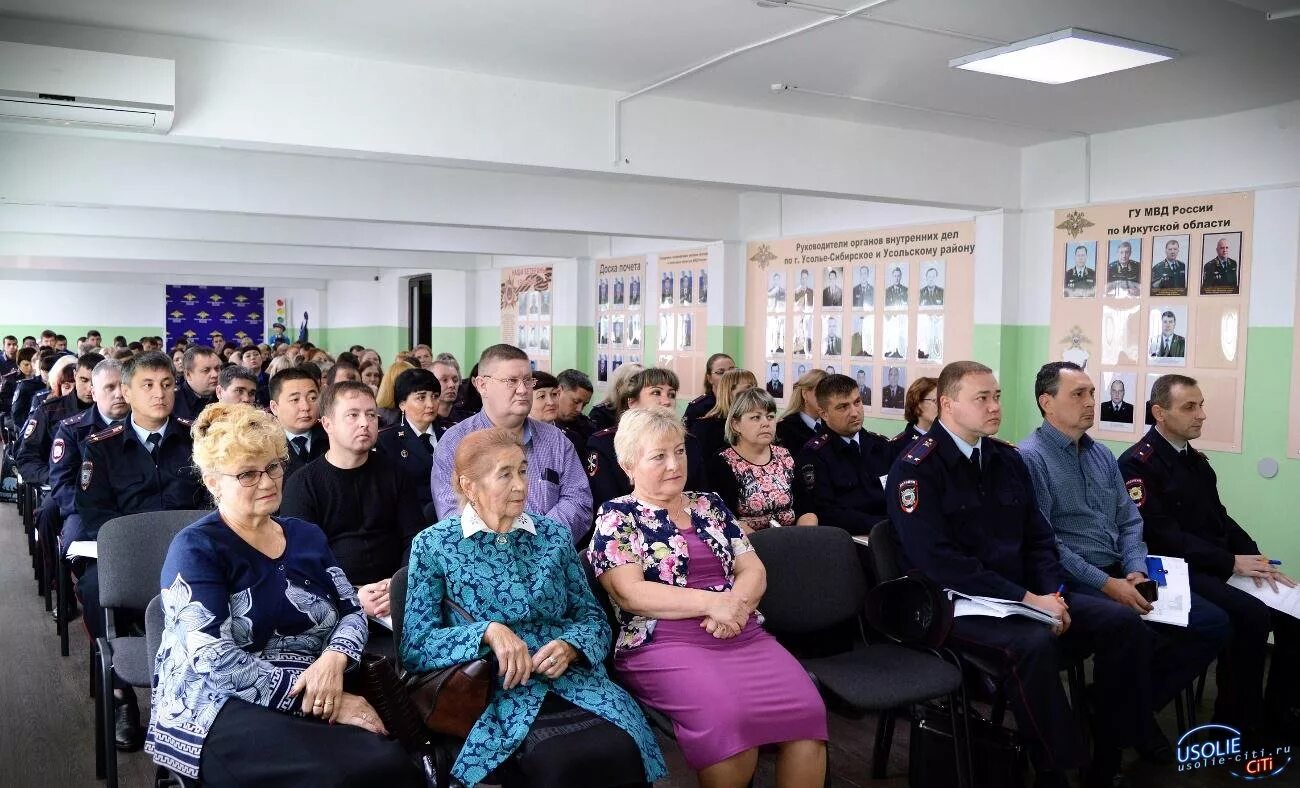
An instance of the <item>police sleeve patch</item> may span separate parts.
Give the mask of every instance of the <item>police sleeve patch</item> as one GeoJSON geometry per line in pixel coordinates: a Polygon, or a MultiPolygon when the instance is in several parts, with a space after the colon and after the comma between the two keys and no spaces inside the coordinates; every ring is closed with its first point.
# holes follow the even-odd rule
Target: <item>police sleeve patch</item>
{"type": "Polygon", "coordinates": [[[595,451],[590,451],[586,459],[586,471],[588,476],[594,478],[597,474],[599,470],[599,454],[595,451]]]}
{"type": "Polygon", "coordinates": [[[1146,499],[1144,481],[1140,478],[1126,480],[1125,484],[1127,492],[1131,500],[1141,509],[1146,499]]]}
{"type": "Polygon", "coordinates": [[[900,509],[907,514],[915,512],[919,503],[919,484],[917,480],[910,479],[900,482],[898,490],[899,502],[900,509]]]}
{"type": "Polygon", "coordinates": [[[24,440],[25,440],[31,437],[37,425],[37,421],[35,417],[31,417],[25,425],[23,436],[24,440]]]}
{"type": "Polygon", "coordinates": [[[64,438],[58,438],[52,443],[50,458],[52,463],[57,464],[64,458],[66,449],[64,438]]]}
{"type": "Polygon", "coordinates": [[[82,463],[79,480],[82,491],[88,490],[93,474],[94,466],[93,461],[87,460],[82,463]]]}
{"type": "Polygon", "coordinates": [[[801,466],[800,471],[801,480],[806,490],[810,491],[814,490],[816,481],[815,472],[815,467],[810,463],[801,466]]]}

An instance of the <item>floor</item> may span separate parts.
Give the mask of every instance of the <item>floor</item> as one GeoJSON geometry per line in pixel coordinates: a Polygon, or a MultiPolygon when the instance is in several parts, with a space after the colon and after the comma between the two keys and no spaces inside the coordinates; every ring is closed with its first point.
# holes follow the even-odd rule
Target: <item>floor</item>
{"type": "MultiPolygon", "coordinates": [[[[75,622],[69,658],[60,658],[54,625],[35,592],[24,536],[14,505],[0,503],[0,633],[0,663],[6,667],[6,679],[0,683],[0,787],[95,786],[92,703],[87,693],[88,648],[83,629],[75,622]]],[[[854,721],[832,716],[830,755],[833,785],[902,788],[907,785],[908,724],[899,722],[885,780],[871,780],[869,762],[875,726],[873,720],[854,721]]],[[[1125,769],[1130,785],[1189,786],[1223,786],[1240,784],[1223,771],[1179,774],[1174,766],[1158,767],[1132,760],[1125,769]]],[[[122,786],[152,786],[153,766],[143,753],[119,755],[122,786]]],[[[674,745],[665,738],[661,741],[671,769],[670,778],[657,784],[674,788],[697,785],[674,745]]],[[[774,786],[773,758],[764,755],[754,786],[774,786]]],[[[1176,735],[1171,707],[1163,712],[1160,720],[1168,736],[1176,735]]],[[[1277,785],[1300,785],[1300,776],[1290,773],[1270,782],[1277,785]]],[[[1205,717],[1214,697],[1212,681],[1199,716],[1205,717]]],[[[147,715],[147,693],[140,692],[142,712],[147,715]]]]}

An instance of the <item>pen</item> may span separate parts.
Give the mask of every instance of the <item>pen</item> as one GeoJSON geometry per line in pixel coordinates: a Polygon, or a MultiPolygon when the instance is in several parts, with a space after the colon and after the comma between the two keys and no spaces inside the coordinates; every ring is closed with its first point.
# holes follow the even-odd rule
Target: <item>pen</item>
{"type": "Polygon", "coordinates": [[[1055,594],[1059,597],[1064,593],[1066,588],[1065,584],[1061,584],[1055,594]]]}
{"type": "Polygon", "coordinates": [[[1275,559],[1271,559],[1267,562],[1271,565],[1276,566],[1280,566],[1283,562],[1280,560],[1275,559]]]}

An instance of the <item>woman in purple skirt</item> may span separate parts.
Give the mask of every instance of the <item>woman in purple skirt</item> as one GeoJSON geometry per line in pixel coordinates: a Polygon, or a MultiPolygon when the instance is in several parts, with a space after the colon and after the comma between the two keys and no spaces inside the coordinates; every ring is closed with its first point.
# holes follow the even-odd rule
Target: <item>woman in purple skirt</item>
{"type": "Polygon", "coordinates": [[[826,710],[813,684],[796,660],[763,628],[755,612],[765,589],[765,569],[729,510],[715,494],[684,491],[686,473],[685,430],[671,410],[635,409],[624,414],[615,443],[618,461],[633,483],[633,493],[601,505],[589,554],[595,572],[612,599],[621,625],[616,644],[615,667],[623,684],[643,703],[670,716],[686,763],[698,771],[701,788],[740,788],[753,778],[760,745],[778,745],[777,786],[820,786],[825,777],[826,710]]]}

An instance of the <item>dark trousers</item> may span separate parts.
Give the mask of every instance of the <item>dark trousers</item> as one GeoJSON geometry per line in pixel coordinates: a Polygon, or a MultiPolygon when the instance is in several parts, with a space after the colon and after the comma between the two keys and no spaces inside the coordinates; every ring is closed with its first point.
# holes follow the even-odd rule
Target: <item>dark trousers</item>
{"type": "MultiPolygon", "coordinates": [[[[76,591],[83,608],[82,620],[89,638],[94,641],[105,635],[105,613],[99,602],[97,562],[90,560],[83,560],[74,564],[73,572],[76,577],[76,591]]],[[[133,628],[142,633],[144,622],[143,611],[120,611],[115,615],[114,624],[116,632],[120,635],[128,634],[133,628]]],[[[114,689],[129,690],[129,685],[114,676],[114,689]]]]}
{"type": "Polygon", "coordinates": [[[259,706],[232,697],[226,701],[207,734],[202,747],[200,777],[204,788],[243,787],[317,786],[323,788],[390,786],[397,788],[415,788],[424,784],[421,773],[399,743],[353,726],[341,724],[332,725],[312,718],[300,717],[259,706]]]}
{"type": "Polygon", "coordinates": [[[1300,704],[1295,671],[1300,661],[1300,620],[1273,610],[1259,600],[1215,577],[1192,571],[1189,579],[1191,590],[1221,608],[1231,618],[1233,633],[1226,655],[1219,662],[1217,673],[1218,691],[1215,713],[1216,720],[1247,727],[1264,726],[1268,712],[1277,713],[1300,704]],[[1267,641],[1270,630],[1274,635],[1274,648],[1266,692],[1264,688],[1264,669],[1267,653],[1267,641]]]}
{"type": "MultiPolygon", "coordinates": [[[[1196,594],[1192,594],[1187,628],[1164,624],[1148,623],[1155,635],[1153,656],[1150,665],[1150,688],[1152,712],[1158,711],[1174,699],[1178,692],[1201,674],[1229,642],[1232,630],[1228,616],[1222,609],[1196,594]]],[[[1113,602],[1100,590],[1085,585],[1069,583],[1072,598],[1082,594],[1113,602]]]]}
{"type": "Polygon", "coordinates": [[[1068,659],[1094,656],[1094,734],[1099,746],[1120,747],[1136,744],[1151,713],[1150,682],[1133,680],[1134,674],[1145,677],[1152,657],[1154,635],[1135,613],[1107,599],[1081,595],[1068,597],[1071,627],[1058,638],[1047,625],[1018,616],[1001,619],[973,616],[956,618],[948,643],[958,650],[1001,666],[1003,690],[1037,771],[1063,771],[1083,767],[1089,760],[1058,673],[1068,659]]]}
{"type": "Polygon", "coordinates": [[[524,741],[509,760],[495,771],[504,788],[609,788],[645,785],[644,766],[640,751],[632,737],[614,724],[576,706],[552,693],[548,693],[538,716],[524,741]]]}

